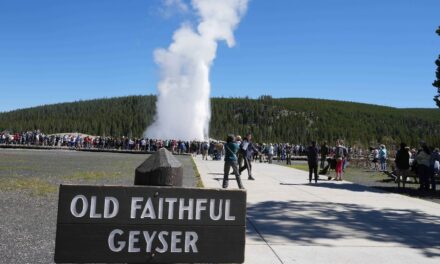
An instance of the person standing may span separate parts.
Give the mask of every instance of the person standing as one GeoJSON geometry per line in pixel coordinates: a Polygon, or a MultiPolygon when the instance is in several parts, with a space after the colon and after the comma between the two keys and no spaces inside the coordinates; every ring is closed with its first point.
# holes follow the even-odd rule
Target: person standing
{"type": "Polygon", "coordinates": [[[313,182],[312,181],[312,175],[314,172],[314,179],[316,184],[318,180],[318,154],[319,152],[315,141],[312,141],[310,146],[307,149],[307,158],[309,170],[309,183],[313,182]]]}
{"type": "Polygon", "coordinates": [[[224,147],[223,143],[219,142],[217,142],[215,146],[214,156],[214,160],[221,160],[223,156],[224,147]]]}
{"type": "Polygon", "coordinates": [[[286,165],[291,165],[292,148],[292,146],[288,143],[287,143],[286,148],[286,165]]]}
{"type": "Polygon", "coordinates": [[[416,172],[417,170],[417,175],[419,178],[420,183],[420,187],[419,190],[429,190],[429,177],[430,169],[431,153],[428,147],[425,143],[422,143],[422,148],[418,153],[415,159],[417,163],[416,172]]]}
{"type": "Polygon", "coordinates": [[[146,138],[142,138],[140,143],[141,147],[142,152],[143,151],[144,151],[148,150],[146,148],[147,143],[145,139],[146,138]]]}
{"type": "Polygon", "coordinates": [[[204,143],[203,141],[201,148],[202,156],[202,160],[208,160],[208,155],[209,143],[205,141],[204,143]]]}
{"type": "MultiPolygon", "coordinates": [[[[243,163],[243,156],[240,150],[239,150],[237,154],[238,158],[238,168],[241,168],[243,163]]],[[[239,135],[237,135],[235,141],[236,139],[236,142],[240,147],[242,142],[242,137],[239,135]]]]}
{"type": "Polygon", "coordinates": [[[380,147],[379,154],[380,167],[380,171],[385,172],[383,171],[387,171],[387,150],[385,146],[385,145],[382,144],[380,147]]]}
{"type": "Polygon", "coordinates": [[[272,164],[273,157],[274,153],[274,148],[272,143],[271,142],[268,148],[268,163],[271,164],[272,164]]]}
{"type": "Polygon", "coordinates": [[[196,141],[194,140],[195,141],[191,141],[190,146],[190,148],[191,156],[196,157],[198,153],[197,154],[198,150],[198,146],[196,141]]]}
{"type": "Polygon", "coordinates": [[[244,189],[240,176],[238,169],[238,159],[237,154],[239,149],[239,145],[235,142],[235,136],[233,135],[228,135],[226,144],[224,145],[225,151],[225,155],[224,162],[225,160],[224,169],[223,188],[228,188],[229,172],[232,167],[233,170],[234,175],[235,173],[237,184],[240,189],[244,189]]]}
{"type": "Polygon", "coordinates": [[[282,149],[283,147],[281,143],[278,143],[278,147],[276,153],[275,153],[277,157],[277,161],[280,162],[282,161],[282,149]]]}
{"type": "Polygon", "coordinates": [[[341,140],[337,140],[336,143],[335,154],[336,166],[335,171],[336,175],[335,180],[338,181],[342,181],[343,173],[343,167],[345,156],[346,151],[341,140]]]}
{"type": "Polygon", "coordinates": [[[431,155],[431,159],[430,163],[431,167],[430,179],[431,185],[431,190],[435,192],[436,188],[436,183],[435,178],[437,174],[438,176],[440,169],[440,152],[439,148],[435,148],[431,155]]]}
{"type": "Polygon", "coordinates": [[[248,180],[255,180],[252,175],[252,167],[251,160],[253,156],[254,152],[258,152],[258,151],[254,146],[252,142],[252,137],[251,133],[248,133],[244,139],[240,146],[240,152],[241,152],[243,156],[244,166],[239,169],[239,172],[241,175],[242,171],[247,170],[248,172],[248,180]]]}
{"type": "Polygon", "coordinates": [[[323,169],[324,169],[325,166],[325,162],[329,153],[329,149],[327,143],[328,142],[324,142],[321,146],[320,153],[320,168],[323,169]]]}
{"type": "Polygon", "coordinates": [[[370,147],[370,159],[373,164],[372,169],[372,170],[377,171],[379,171],[379,164],[378,166],[379,158],[379,150],[378,152],[377,148],[370,147]]]}
{"type": "Polygon", "coordinates": [[[401,143],[400,145],[400,149],[397,151],[395,161],[398,176],[397,180],[398,184],[398,188],[400,188],[400,184],[402,178],[403,181],[403,188],[405,188],[406,180],[408,176],[410,167],[410,157],[409,153],[406,148],[406,144],[405,143],[401,143]]]}

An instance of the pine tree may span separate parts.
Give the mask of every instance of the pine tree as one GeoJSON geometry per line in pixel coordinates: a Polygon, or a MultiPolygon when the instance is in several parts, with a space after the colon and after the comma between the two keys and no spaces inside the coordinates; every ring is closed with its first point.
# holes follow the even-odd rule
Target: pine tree
{"type": "MultiPolygon", "coordinates": [[[[438,58],[435,62],[437,66],[436,75],[436,79],[433,83],[432,85],[437,88],[437,94],[438,95],[434,96],[434,100],[439,108],[440,106],[440,54],[438,58]]],[[[436,31],[436,32],[440,37],[440,26],[436,31]]]]}

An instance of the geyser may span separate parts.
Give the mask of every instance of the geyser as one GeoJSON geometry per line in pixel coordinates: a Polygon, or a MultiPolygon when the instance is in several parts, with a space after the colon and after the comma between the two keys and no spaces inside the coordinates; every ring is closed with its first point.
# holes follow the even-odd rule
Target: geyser
{"type": "Polygon", "coordinates": [[[218,41],[226,41],[228,47],[232,47],[235,43],[233,32],[247,8],[248,0],[192,0],[191,4],[198,17],[198,24],[195,29],[188,24],[184,24],[173,34],[173,41],[167,49],[157,49],[154,54],[155,60],[160,70],[160,80],[157,87],[158,95],[156,106],[156,116],[154,122],[145,132],[146,137],[159,139],[204,140],[208,138],[211,113],[210,104],[210,92],[209,71],[216,54],[218,41]]]}

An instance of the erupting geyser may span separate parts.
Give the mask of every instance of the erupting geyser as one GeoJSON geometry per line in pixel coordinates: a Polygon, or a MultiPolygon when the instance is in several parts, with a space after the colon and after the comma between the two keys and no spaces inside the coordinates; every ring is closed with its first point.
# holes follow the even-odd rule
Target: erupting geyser
{"type": "Polygon", "coordinates": [[[159,66],[161,75],[158,85],[158,95],[156,107],[157,112],[154,123],[146,129],[145,136],[151,138],[160,138],[190,140],[204,140],[208,138],[210,117],[211,117],[210,100],[210,90],[209,73],[211,65],[216,55],[218,41],[225,40],[229,48],[235,44],[233,32],[247,8],[248,0],[192,0],[191,5],[199,17],[199,22],[195,30],[188,24],[184,24],[174,33],[172,44],[166,49],[157,49],[154,54],[156,62],[159,66]]]}

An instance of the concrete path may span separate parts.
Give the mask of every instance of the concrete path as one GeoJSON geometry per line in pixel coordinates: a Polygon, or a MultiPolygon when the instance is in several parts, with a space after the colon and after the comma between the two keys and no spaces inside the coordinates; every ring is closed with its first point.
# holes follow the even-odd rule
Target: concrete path
{"type": "MultiPolygon", "coordinates": [[[[440,263],[440,204],[390,193],[346,182],[328,181],[324,178],[316,184],[308,184],[308,173],[278,165],[253,163],[255,181],[248,181],[246,171],[243,175],[243,182],[248,193],[247,222],[246,262],[251,264],[308,263],[397,263],[440,263]]],[[[205,187],[220,188],[223,169],[223,161],[203,161],[198,156],[195,160],[205,187]]],[[[230,180],[230,188],[237,188],[232,174],[230,180]]]]}

